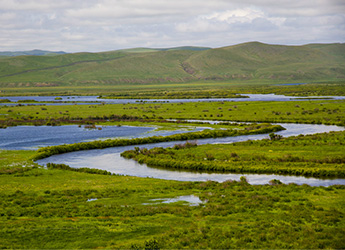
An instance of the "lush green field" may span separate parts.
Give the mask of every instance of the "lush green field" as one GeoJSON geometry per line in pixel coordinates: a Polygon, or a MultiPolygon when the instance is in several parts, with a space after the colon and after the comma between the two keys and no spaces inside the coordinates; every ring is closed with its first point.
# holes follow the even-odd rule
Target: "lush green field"
{"type": "Polygon", "coordinates": [[[50,86],[32,87],[23,85],[15,87],[11,87],[11,85],[0,87],[0,96],[19,96],[42,95],[93,95],[112,98],[126,98],[143,99],[148,98],[152,99],[173,98],[225,98],[234,97],[234,94],[267,93],[272,93],[299,96],[320,96],[324,95],[345,96],[345,82],[340,79],[336,81],[304,81],[309,84],[297,85],[278,85],[281,84],[288,84],[292,82],[300,82],[302,81],[280,80],[270,81],[264,79],[260,80],[251,80],[223,81],[196,81],[180,83],[144,83],[138,84],[134,83],[114,84],[116,85],[104,84],[100,85],[88,84],[81,86],[67,85],[69,86],[50,86]]]}
{"type": "Polygon", "coordinates": [[[291,185],[270,185],[252,186],[243,181],[238,183],[229,181],[224,183],[206,182],[198,183],[171,181],[123,176],[114,176],[80,173],[63,170],[34,169],[24,173],[0,175],[1,216],[0,221],[0,247],[15,249],[107,248],[136,249],[151,249],[210,248],[217,249],[240,248],[299,248],[308,249],[324,248],[339,249],[344,248],[343,238],[345,225],[344,186],[335,186],[327,188],[291,185]],[[189,206],[187,202],[180,201],[171,203],[163,203],[165,198],[174,198],[188,195],[195,195],[203,202],[196,206],[189,206]]]}
{"type": "Polygon", "coordinates": [[[29,171],[38,166],[37,164],[33,163],[32,158],[35,154],[36,156],[36,151],[31,151],[27,150],[23,151],[7,150],[0,150],[0,174],[5,174],[20,173],[24,172],[29,171]]]}
{"type": "Polygon", "coordinates": [[[78,124],[93,123],[111,121],[156,121],[164,119],[187,119],[210,120],[238,121],[245,122],[273,122],[329,124],[345,125],[345,100],[320,100],[318,101],[302,101],[280,102],[209,102],[187,103],[149,103],[127,104],[91,105],[42,106],[0,106],[0,125],[3,127],[21,124],[34,124],[39,125],[52,124],[80,123],[78,124]]]}

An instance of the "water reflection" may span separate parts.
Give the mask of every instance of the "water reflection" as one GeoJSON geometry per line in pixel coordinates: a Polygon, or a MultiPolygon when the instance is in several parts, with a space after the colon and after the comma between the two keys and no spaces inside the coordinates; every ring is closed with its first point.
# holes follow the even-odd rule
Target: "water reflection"
{"type": "MultiPolygon", "coordinates": [[[[85,126],[71,125],[65,125],[63,126],[23,126],[9,127],[5,129],[0,129],[0,149],[15,150],[33,150],[42,147],[65,144],[70,144],[80,142],[111,139],[118,138],[127,138],[146,137],[155,135],[158,136],[164,136],[186,132],[185,130],[159,131],[154,131],[155,127],[114,126],[96,126],[96,128],[90,129],[83,127],[85,126]]],[[[188,132],[202,131],[204,128],[200,127],[194,128],[192,126],[188,132]]]]}
{"type": "Polygon", "coordinates": [[[9,127],[5,129],[0,129],[0,148],[10,150],[19,150],[36,149],[40,147],[52,146],[53,145],[68,144],[99,139],[104,139],[118,137],[127,138],[131,138],[139,136],[154,129],[151,127],[111,126],[99,126],[95,129],[87,129],[83,126],[79,127],[78,125],[67,125],[63,126],[21,126],[9,127]]]}
{"type": "Polygon", "coordinates": [[[182,201],[187,202],[189,206],[197,206],[204,203],[205,202],[201,201],[199,197],[194,195],[188,195],[186,196],[181,196],[173,198],[163,198],[153,199],[149,200],[149,203],[143,203],[143,205],[146,205],[161,204],[161,203],[166,204],[173,203],[182,201]]]}

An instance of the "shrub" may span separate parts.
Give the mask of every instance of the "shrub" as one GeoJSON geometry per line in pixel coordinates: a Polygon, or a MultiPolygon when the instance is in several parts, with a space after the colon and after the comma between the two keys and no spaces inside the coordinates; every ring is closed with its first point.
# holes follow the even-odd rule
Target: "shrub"
{"type": "Polygon", "coordinates": [[[283,138],[283,136],[273,133],[271,133],[269,134],[270,140],[279,140],[283,138]]]}
{"type": "Polygon", "coordinates": [[[280,185],[283,183],[279,180],[275,179],[272,180],[271,181],[270,179],[269,184],[274,186],[275,185],[280,185]]]}

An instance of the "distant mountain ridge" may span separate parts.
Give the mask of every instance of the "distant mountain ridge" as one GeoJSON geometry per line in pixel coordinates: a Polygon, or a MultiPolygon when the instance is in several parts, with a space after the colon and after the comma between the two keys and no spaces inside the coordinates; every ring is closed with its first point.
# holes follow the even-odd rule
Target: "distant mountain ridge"
{"type": "Polygon", "coordinates": [[[188,46],[181,46],[181,47],[163,48],[139,48],[123,49],[119,51],[128,52],[136,53],[145,52],[151,52],[166,51],[181,50],[185,50],[200,51],[212,49],[213,48],[208,47],[204,47],[188,46]]]}
{"type": "MultiPolygon", "coordinates": [[[[56,55],[67,54],[67,52],[61,51],[51,51],[35,49],[36,50],[22,51],[0,51],[0,56],[17,56],[28,55],[37,56],[52,55],[56,55]]],[[[143,52],[163,51],[178,50],[192,50],[199,51],[211,49],[210,47],[206,47],[188,46],[180,46],[182,47],[162,48],[139,48],[123,49],[119,51],[123,51],[136,53],[143,52]]]]}
{"type": "Polygon", "coordinates": [[[54,54],[60,55],[62,54],[66,54],[66,52],[62,51],[52,51],[42,50],[34,49],[36,50],[24,51],[6,51],[0,52],[0,56],[18,56],[27,55],[40,56],[54,54]]]}
{"type": "Polygon", "coordinates": [[[311,44],[299,46],[271,45],[258,42],[249,42],[236,45],[214,49],[202,47],[182,47],[161,49],[141,48],[128,49],[96,53],[73,53],[50,56],[17,56],[0,58],[0,86],[47,86],[81,85],[113,84],[132,84],[178,82],[201,81],[237,81],[241,80],[270,81],[334,81],[345,80],[345,43],[321,44],[311,44]]]}

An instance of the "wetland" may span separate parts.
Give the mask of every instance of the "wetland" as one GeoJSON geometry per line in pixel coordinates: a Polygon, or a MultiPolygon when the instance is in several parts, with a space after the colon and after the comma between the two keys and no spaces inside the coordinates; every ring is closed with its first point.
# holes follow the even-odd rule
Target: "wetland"
{"type": "Polygon", "coordinates": [[[345,105],[342,99],[307,100],[253,101],[245,98],[240,102],[221,100],[209,102],[171,102],[153,103],[141,102],[97,105],[93,104],[79,105],[17,105],[0,107],[1,138],[0,165],[1,214],[0,219],[0,247],[5,248],[57,249],[66,248],[112,248],[119,249],[202,248],[342,248],[345,224],[344,145],[345,105]],[[244,134],[258,129],[265,121],[282,127],[286,130],[244,134]],[[38,152],[56,151],[48,157],[33,162],[38,152]],[[103,148],[116,142],[132,144],[103,148]],[[69,153],[60,153],[70,147],[69,153]],[[93,146],[94,150],[83,150],[93,146]],[[153,138],[162,142],[153,142],[153,138]]]}

